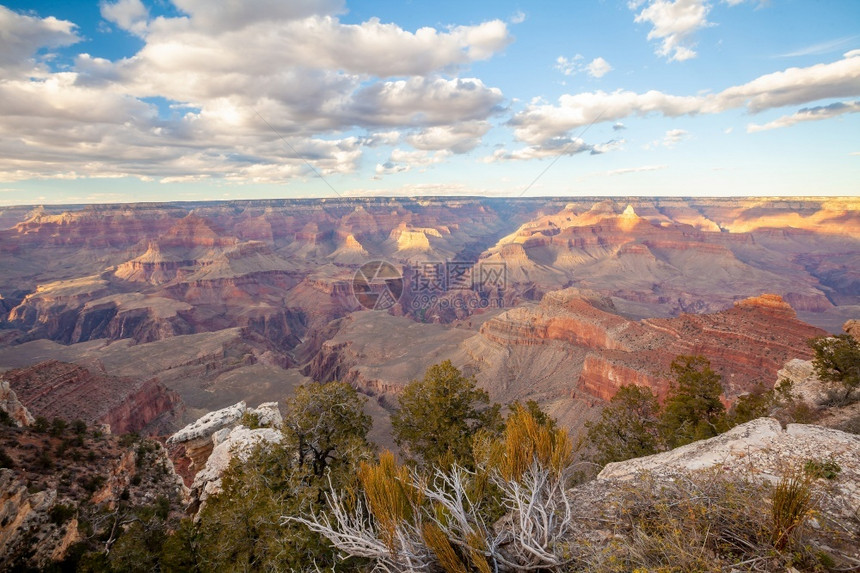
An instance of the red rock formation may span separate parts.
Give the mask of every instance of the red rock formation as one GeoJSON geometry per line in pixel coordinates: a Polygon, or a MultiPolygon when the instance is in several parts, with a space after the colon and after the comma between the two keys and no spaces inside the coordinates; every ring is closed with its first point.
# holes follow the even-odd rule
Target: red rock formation
{"type": "Polygon", "coordinates": [[[723,377],[724,393],[729,400],[749,390],[757,383],[774,383],[777,371],[790,359],[812,357],[805,340],[825,333],[796,319],[795,311],[777,295],[764,295],[740,301],[732,309],[712,314],[684,314],[677,318],[644,320],[637,323],[597,309],[578,297],[576,288],[547,295],[539,306],[514,309],[486,322],[480,332],[488,340],[504,345],[532,345],[560,341],[575,347],[588,349],[576,387],[602,399],[610,399],[621,385],[634,384],[651,387],[660,398],[666,395],[671,379],[669,365],[675,356],[683,354],[703,355],[711,361],[712,368],[723,377]]]}
{"type": "Polygon", "coordinates": [[[177,394],[165,388],[154,379],[143,381],[97,374],[79,365],[55,361],[47,361],[28,368],[13,370],[5,373],[4,377],[19,396],[20,400],[34,416],[43,416],[49,419],[56,417],[68,420],[81,419],[88,423],[103,423],[110,424],[112,432],[117,434],[143,430],[161,416],[171,416],[181,409],[181,401],[177,394]]]}

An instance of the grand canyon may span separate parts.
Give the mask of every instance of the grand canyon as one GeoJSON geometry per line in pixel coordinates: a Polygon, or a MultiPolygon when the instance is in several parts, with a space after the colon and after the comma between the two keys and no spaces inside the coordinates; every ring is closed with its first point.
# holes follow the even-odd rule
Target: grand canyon
{"type": "Polygon", "coordinates": [[[91,422],[108,423],[117,432],[136,431],[165,435],[204,414],[243,400],[252,405],[287,398],[296,384],[344,380],[369,397],[378,439],[387,444],[387,417],[401,388],[433,364],[447,359],[476,378],[496,401],[534,400],[574,430],[621,384],[635,382],[666,395],[669,362],[677,354],[703,354],[725,379],[725,399],[729,402],[758,383],[773,385],[785,361],[810,357],[807,338],[841,330],[842,324],[860,313],[860,203],[857,199],[665,198],[492,199],[482,198],[383,198],[4,208],[0,216],[1,369],[32,415],[67,416],[74,411],[91,422]],[[387,261],[404,280],[399,298],[386,310],[365,309],[354,294],[356,271],[370,261],[387,261]]]}
{"type": "MultiPolygon", "coordinates": [[[[602,538],[587,552],[607,521],[622,526],[625,519],[607,499],[626,499],[634,475],[637,495],[668,495],[692,504],[704,494],[671,488],[714,486],[706,468],[719,467],[731,493],[753,474],[782,484],[791,463],[839,477],[816,505],[830,524],[804,538],[829,552],[812,562],[850,564],[857,553],[851,515],[860,471],[857,400],[842,407],[818,377],[811,340],[845,332],[856,340],[860,301],[860,202],[855,198],[545,198],[508,199],[439,197],[293,200],[68,206],[9,207],[0,212],[0,435],[0,566],[61,567],[82,570],[185,570],[189,562],[210,571],[247,560],[229,553],[253,536],[296,548],[263,557],[267,562],[306,569],[313,560],[337,558],[307,534],[328,538],[342,556],[359,555],[398,571],[413,571],[407,548],[432,540],[406,527],[398,548],[360,549],[336,528],[350,526],[331,476],[345,475],[366,485],[369,455],[378,447],[380,468],[414,452],[404,449],[396,421],[425,372],[461,372],[507,416],[505,436],[521,419],[546,420],[565,461],[558,478],[572,490],[535,490],[547,503],[578,504],[577,531],[562,524],[540,558],[488,541],[480,560],[550,564],[549,570],[565,570],[556,555],[578,546],[580,570],[592,570],[611,546],[602,538]],[[732,410],[717,436],[644,457],[627,454],[594,464],[595,430],[617,411],[616,398],[639,388],[670,408],[680,357],[706,359],[719,383],[716,403],[732,410]],[[360,462],[316,457],[330,468],[275,487],[269,472],[262,497],[243,494],[277,463],[301,475],[304,438],[289,443],[306,410],[312,426],[351,407],[361,438],[342,438],[360,462]],[[781,397],[740,420],[734,407],[764,394],[781,397]],[[297,482],[296,500],[316,499],[314,509],[288,505],[297,482]],[[340,510],[339,526],[314,512],[340,510]],[[267,521],[238,526],[261,512],[267,521]],[[329,479],[324,501],[318,487],[321,479],[329,479]],[[828,428],[795,423],[814,419],[828,428]]],[[[402,468],[400,483],[449,500],[433,483],[453,485],[469,471],[455,468],[429,482],[402,468]]],[[[786,553],[768,553],[777,541],[749,548],[754,558],[784,563],[786,553]]],[[[484,461],[474,467],[503,489],[507,484],[484,461]]],[[[509,537],[505,517],[480,535],[509,537]]],[[[482,436],[453,436],[479,455],[482,436]]],[[[632,418],[634,424],[654,423],[646,407],[632,418]]],[[[759,493],[748,491],[741,507],[756,507],[759,493]]],[[[544,475],[537,449],[530,475],[544,475]]]]}

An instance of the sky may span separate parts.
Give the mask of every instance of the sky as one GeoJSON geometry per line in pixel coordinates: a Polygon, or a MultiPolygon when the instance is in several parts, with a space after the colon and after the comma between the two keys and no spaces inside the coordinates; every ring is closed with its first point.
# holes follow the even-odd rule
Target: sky
{"type": "Polygon", "coordinates": [[[74,0],[63,2],[10,2],[0,5],[0,205],[408,195],[553,196],[738,196],[860,196],[860,3],[856,0],[723,0],[431,1],[271,0],[74,0]]]}

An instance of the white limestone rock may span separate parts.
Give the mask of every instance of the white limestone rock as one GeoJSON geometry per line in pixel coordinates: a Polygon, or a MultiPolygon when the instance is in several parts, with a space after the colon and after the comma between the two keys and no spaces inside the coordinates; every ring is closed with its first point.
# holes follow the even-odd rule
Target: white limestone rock
{"type": "Polygon", "coordinates": [[[721,435],[650,456],[609,464],[598,474],[597,481],[632,481],[644,471],[658,478],[671,478],[688,472],[718,467],[721,471],[756,481],[775,483],[789,472],[804,468],[808,461],[822,462],[833,461],[841,468],[832,480],[820,480],[828,493],[821,496],[822,510],[833,516],[850,520],[860,504],[860,435],[814,425],[789,424],[784,431],[777,420],[770,418],[761,418],[736,427],[721,435]]]}
{"type": "Polygon", "coordinates": [[[19,427],[24,426],[28,426],[34,422],[34,418],[26,407],[19,401],[16,393],[12,390],[8,381],[0,378],[0,409],[6,411],[19,427]]]}
{"type": "Polygon", "coordinates": [[[191,486],[192,496],[196,497],[201,503],[201,509],[207,498],[221,492],[221,479],[234,457],[245,463],[257,445],[264,443],[275,444],[282,442],[283,436],[279,430],[268,428],[250,429],[244,426],[238,426],[231,429],[226,437],[216,445],[208,458],[204,467],[197,473],[191,486]]]}
{"type": "Polygon", "coordinates": [[[277,402],[267,402],[259,405],[257,408],[249,409],[250,413],[254,414],[258,417],[260,425],[275,428],[279,427],[283,421],[277,402]]]}
{"type": "Polygon", "coordinates": [[[221,429],[232,425],[240,419],[246,410],[246,404],[243,400],[236,404],[207,414],[175,433],[168,439],[168,443],[183,443],[203,439],[208,439],[216,432],[221,429]]]}

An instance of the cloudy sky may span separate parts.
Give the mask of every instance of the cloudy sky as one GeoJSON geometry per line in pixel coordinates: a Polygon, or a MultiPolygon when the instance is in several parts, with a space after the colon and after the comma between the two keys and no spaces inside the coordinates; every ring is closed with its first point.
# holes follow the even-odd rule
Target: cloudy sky
{"type": "Polygon", "coordinates": [[[385,2],[327,0],[107,0],[56,2],[9,2],[0,6],[0,204],[61,203],[378,195],[860,195],[860,2],[854,0],[618,0],[547,1],[421,0],[385,2]]]}

